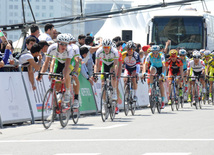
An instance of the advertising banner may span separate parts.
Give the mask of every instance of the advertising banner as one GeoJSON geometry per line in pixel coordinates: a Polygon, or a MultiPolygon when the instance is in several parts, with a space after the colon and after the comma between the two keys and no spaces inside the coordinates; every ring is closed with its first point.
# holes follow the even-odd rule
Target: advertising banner
{"type": "Polygon", "coordinates": [[[13,123],[21,122],[26,121],[31,121],[32,119],[30,112],[30,111],[27,98],[26,96],[25,89],[23,83],[22,77],[20,72],[1,72],[0,75],[0,85],[1,87],[0,92],[1,96],[0,105],[0,113],[2,124],[13,123]]]}
{"type": "Polygon", "coordinates": [[[91,86],[90,82],[86,79],[80,74],[79,76],[80,88],[79,98],[80,108],[80,112],[82,113],[86,113],[97,112],[97,108],[96,106],[94,94],[91,86]]]}
{"type": "MultiPolygon", "coordinates": [[[[23,75],[26,86],[27,92],[29,96],[30,102],[32,109],[35,121],[36,120],[40,120],[42,115],[41,110],[42,112],[42,105],[44,96],[46,92],[49,88],[50,84],[50,82],[48,78],[48,76],[43,76],[43,79],[40,81],[36,81],[38,80],[34,79],[35,81],[36,90],[33,91],[32,88],[32,86],[29,80],[28,73],[29,72],[23,72],[23,75]]],[[[34,75],[35,78],[38,74],[37,71],[34,75]]]]}

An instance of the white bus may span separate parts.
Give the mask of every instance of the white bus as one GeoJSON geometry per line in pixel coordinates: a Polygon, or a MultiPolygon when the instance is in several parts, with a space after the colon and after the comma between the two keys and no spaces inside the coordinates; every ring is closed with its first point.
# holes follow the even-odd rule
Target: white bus
{"type": "Polygon", "coordinates": [[[171,40],[171,49],[180,48],[184,48],[189,51],[191,51],[194,49],[200,50],[201,49],[208,49],[212,51],[214,50],[214,16],[213,16],[208,13],[200,13],[195,10],[186,11],[170,12],[166,15],[157,15],[153,17],[149,23],[148,28],[147,39],[147,43],[148,45],[151,41],[158,45],[160,44],[165,45],[166,40],[171,40]]]}

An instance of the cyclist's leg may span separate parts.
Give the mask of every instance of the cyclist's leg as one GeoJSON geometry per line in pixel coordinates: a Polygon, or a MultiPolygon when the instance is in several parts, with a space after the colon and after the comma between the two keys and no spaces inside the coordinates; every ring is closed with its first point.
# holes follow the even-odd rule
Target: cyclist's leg
{"type": "Polygon", "coordinates": [[[169,78],[168,77],[169,90],[169,95],[168,100],[169,98],[168,102],[169,106],[171,103],[171,98],[170,94],[171,96],[171,91],[172,79],[173,78],[169,77],[173,75],[172,70],[169,70],[168,74],[169,78]]]}
{"type": "MultiPolygon", "coordinates": [[[[113,89],[113,91],[112,100],[117,100],[117,85],[116,74],[115,76],[111,76],[111,82],[113,89]]],[[[113,63],[110,65],[109,65],[108,69],[109,71],[107,72],[113,73],[114,72],[113,63]]]]}
{"type": "MultiPolygon", "coordinates": [[[[137,101],[137,88],[138,84],[137,86],[137,80],[139,79],[133,78],[132,79],[133,86],[134,94],[134,101],[137,101]]],[[[136,69],[134,69],[131,74],[131,76],[136,76],[136,69]]]]}
{"type": "MultiPolygon", "coordinates": [[[[161,94],[161,101],[162,101],[161,105],[161,109],[164,109],[165,107],[164,99],[165,93],[165,92],[162,79],[159,81],[159,85],[161,94]]],[[[159,77],[162,73],[162,67],[158,67],[160,68],[157,68],[157,73],[159,77]]]]}
{"type": "MultiPolygon", "coordinates": [[[[209,99],[211,102],[212,98],[212,93],[213,81],[214,79],[213,78],[209,78],[209,85],[210,83],[209,90],[209,99]]],[[[209,74],[209,76],[213,76],[214,72],[213,73],[213,68],[211,68],[209,74]]]]}

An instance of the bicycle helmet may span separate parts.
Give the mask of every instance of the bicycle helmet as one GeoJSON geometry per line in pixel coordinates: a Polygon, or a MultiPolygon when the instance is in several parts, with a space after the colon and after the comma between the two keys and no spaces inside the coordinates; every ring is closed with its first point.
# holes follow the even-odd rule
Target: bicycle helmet
{"type": "Polygon", "coordinates": [[[175,49],[171,49],[169,52],[170,56],[174,55],[174,53],[177,57],[178,51],[175,49]]]}
{"type": "Polygon", "coordinates": [[[77,40],[69,33],[67,33],[67,34],[69,38],[69,42],[72,42],[77,40]]]}
{"type": "Polygon", "coordinates": [[[206,50],[204,52],[205,57],[206,56],[210,56],[211,52],[212,51],[206,50]]]}
{"type": "Polygon", "coordinates": [[[112,47],[117,48],[116,44],[114,43],[116,42],[112,42],[112,47]]]}
{"type": "Polygon", "coordinates": [[[186,55],[186,53],[187,53],[185,49],[180,49],[179,51],[179,55],[186,55]]]}
{"type": "Polygon", "coordinates": [[[68,35],[66,34],[59,34],[57,37],[57,41],[62,42],[70,43],[69,42],[70,40],[68,35]]]}
{"type": "Polygon", "coordinates": [[[151,48],[151,52],[156,51],[160,52],[158,51],[160,51],[160,47],[157,45],[153,45],[151,48]]]}
{"type": "Polygon", "coordinates": [[[130,49],[136,49],[136,47],[133,41],[128,41],[126,44],[126,48],[128,49],[132,48],[130,49]]]}
{"type": "Polygon", "coordinates": [[[204,53],[205,51],[205,49],[201,49],[200,52],[200,53],[204,53]]]}
{"type": "Polygon", "coordinates": [[[112,41],[109,39],[105,39],[102,41],[102,45],[105,46],[111,46],[112,45],[112,41]]]}
{"type": "Polygon", "coordinates": [[[201,56],[200,52],[196,50],[194,50],[193,53],[193,58],[195,58],[199,59],[201,56]]]}

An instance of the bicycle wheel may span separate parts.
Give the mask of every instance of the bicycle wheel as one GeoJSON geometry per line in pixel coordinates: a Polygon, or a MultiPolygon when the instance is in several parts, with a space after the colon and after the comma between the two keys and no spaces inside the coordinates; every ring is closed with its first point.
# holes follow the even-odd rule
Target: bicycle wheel
{"type": "Polygon", "coordinates": [[[126,85],[125,89],[124,98],[124,112],[127,117],[129,110],[129,96],[130,92],[129,85],[126,85]]]}
{"type": "Polygon", "coordinates": [[[55,108],[56,110],[55,106],[57,105],[57,103],[56,97],[53,92],[53,89],[50,88],[46,93],[43,100],[42,111],[42,120],[43,126],[47,129],[49,128],[54,120],[55,112],[55,108]]]}
{"type": "Polygon", "coordinates": [[[161,100],[162,102],[160,95],[161,94],[159,89],[157,90],[156,91],[156,100],[157,98],[156,105],[158,113],[161,113],[161,103],[162,105],[161,100]]]}
{"type": "Polygon", "coordinates": [[[111,120],[113,121],[115,117],[115,111],[116,105],[116,101],[112,101],[111,99],[110,104],[109,111],[111,120]]]}
{"type": "Polygon", "coordinates": [[[153,86],[151,91],[151,95],[149,96],[150,104],[150,108],[153,114],[155,113],[156,104],[155,95],[155,91],[156,89],[154,85],[153,86]]]}
{"type": "Polygon", "coordinates": [[[135,101],[131,103],[130,107],[132,115],[134,115],[136,110],[136,101],[135,101]]]}
{"type": "Polygon", "coordinates": [[[108,101],[109,103],[107,95],[105,88],[102,89],[101,100],[101,117],[104,123],[105,121],[108,117],[109,113],[109,108],[107,107],[108,101]],[[105,100],[104,98],[105,95],[105,100]]]}
{"type": "Polygon", "coordinates": [[[80,112],[79,108],[75,108],[74,110],[72,107],[71,112],[71,116],[74,123],[75,124],[77,124],[80,116],[80,112]]]}
{"type": "Polygon", "coordinates": [[[184,106],[184,96],[180,96],[180,103],[182,109],[184,106]]]}
{"type": "Polygon", "coordinates": [[[175,101],[176,110],[178,111],[180,107],[180,97],[178,91],[175,92],[177,92],[176,95],[176,103],[175,101]]]}
{"type": "Polygon", "coordinates": [[[173,112],[175,108],[175,99],[174,88],[174,84],[172,84],[171,87],[171,91],[170,95],[171,99],[171,108],[173,112]]]}
{"type": "Polygon", "coordinates": [[[59,103],[60,112],[59,117],[60,123],[62,127],[65,127],[67,125],[71,115],[71,106],[70,102],[71,104],[71,98],[69,103],[64,103],[64,97],[65,93],[64,93],[62,94],[61,103],[59,103]]]}
{"type": "Polygon", "coordinates": [[[199,98],[198,91],[198,87],[195,83],[195,106],[197,110],[199,107],[199,99],[198,96],[199,98]]]}

